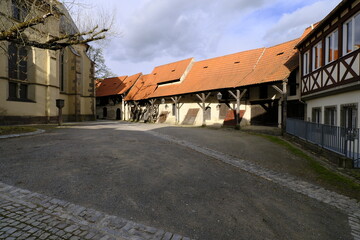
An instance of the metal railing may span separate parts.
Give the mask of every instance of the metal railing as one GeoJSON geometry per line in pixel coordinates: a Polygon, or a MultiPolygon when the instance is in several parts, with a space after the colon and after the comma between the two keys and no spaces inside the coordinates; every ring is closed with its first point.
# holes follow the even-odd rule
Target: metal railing
{"type": "Polygon", "coordinates": [[[359,128],[351,129],[340,127],[308,122],[302,120],[294,119],[287,119],[286,132],[290,134],[317,145],[324,148],[342,155],[347,157],[353,160],[353,164],[355,168],[360,168],[360,143],[359,128]]]}

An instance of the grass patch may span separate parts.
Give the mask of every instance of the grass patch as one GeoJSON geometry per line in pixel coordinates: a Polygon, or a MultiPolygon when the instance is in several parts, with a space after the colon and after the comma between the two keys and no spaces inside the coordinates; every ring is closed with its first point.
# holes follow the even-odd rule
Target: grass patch
{"type": "Polygon", "coordinates": [[[295,155],[304,159],[306,159],[311,170],[315,172],[318,176],[319,180],[331,185],[342,192],[347,193],[347,194],[360,200],[360,185],[353,181],[353,180],[332,171],[328,169],[323,166],[317,161],[305,153],[301,150],[295,147],[291,144],[279,138],[280,137],[259,134],[255,134],[265,138],[272,142],[282,146],[295,155]]]}
{"type": "Polygon", "coordinates": [[[20,134],[23,133],[33,132],[37,130],[37,128],[25,126],[0,126],[0,135],[20,134]]]}

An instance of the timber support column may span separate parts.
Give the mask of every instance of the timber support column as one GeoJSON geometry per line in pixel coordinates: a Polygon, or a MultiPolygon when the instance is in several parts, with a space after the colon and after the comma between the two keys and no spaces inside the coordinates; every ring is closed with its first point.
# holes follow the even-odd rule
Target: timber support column
{"type": "Polygon", "coordinates": [[[202,110],[203,114],[202,127],[206,126],[206,109],[210,104],[207,106],[206,107],[206,102],[205,102],[210,95],[211,93],[209,92],[206,96],[205,93],[201,93],[201,96],[198,94],[195,95],[200,99],[201,103],[200,105],[198,102],[198,104],[202,110]]]}
{"type": "Polygon", "coordinates": [[[288,79],[285,79],[283,82],[283,114],[282,129],[283,135],[286,131],[286,125],[287,121],[286,123],[287,117],[287,87],[288,79]]]}
{"type": "Polygon", "coordinates": [[[172,100],[175,105],[175,124],[179,124],[180,119],[179,118],[179,111],[182,106],[181,104],[181,107],[179,102],[182,97],[181,96],[177,97],[179,96],[174,96],[176,97],[171,97],[172,100]]]}
{"type": "Polygon", "coordinates": [[[238,88],[236,91],[236,94],[229,90],[228,91],[236,100],[236,113],[235,118],[236,124],[235,128],[238,129],[240,129],[240,109],[241,99],[245,94],[247,91],[247,89],[245,89],[241,92],[238,88]]]}
{"type": "Polygon", "coordinates": [[[281,101],[279,104],[280,106],[278,111],[282,113],[280,118],[279,119],[279,123],[281,123],[282,134],[283,136],[286,131],[286,127],[287,111],[287,87],[288,79],[284,79],[282,83],[282,89],[281,89],[275,85],[272,85],[272,87],[282,95],[282,112],[281,109],[281,101]]]}
{"type": "Polygon", "coordinates": [[[153,115],[154,111],[154,105],[156,101],[156,99],[151,99],[150,101],[149,99],[150,105],[149,113],[150,115],[150,122],[153,123],[154,121],[153,115]]]}

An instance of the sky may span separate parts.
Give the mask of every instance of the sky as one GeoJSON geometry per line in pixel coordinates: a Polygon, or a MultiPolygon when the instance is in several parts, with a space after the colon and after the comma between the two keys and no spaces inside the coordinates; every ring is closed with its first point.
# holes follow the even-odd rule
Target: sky
{"type": "Polygon", "coordinates": [[[95,45],[102,48],[107,65],[116,76],[132,75],[141,72],[145,74],[151,73],[152,69],[157,66],[193,57],[197,61],[262,47],[268,47],[300,37],[305,29],[312,24],[321,20],[339,4],[342,0],[133,0],[129,1],[121,0],[83,0],[87,5],[81,7],[81,14],[87,14],[86,21],[94,23],[113,20],[112,33],[106,41],[95,45]]]}

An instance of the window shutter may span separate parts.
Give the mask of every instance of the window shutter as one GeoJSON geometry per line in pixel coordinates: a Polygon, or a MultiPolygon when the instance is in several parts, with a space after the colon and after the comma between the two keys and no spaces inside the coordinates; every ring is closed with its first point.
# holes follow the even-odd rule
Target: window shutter
{"type": "Polygon", "coordinates": [[[27,80],[27,49],[25,47],[21,47],[19,50],[19,79],[22,80],[27,80]]]}
{"type": "Polygon", "coordinates": [[[16,79],[17,79],[17,48],[15,44],[10,44],[8,48],[8,55],[9,53],[8,60],[8,74],[9,78],[16,79]]]}

